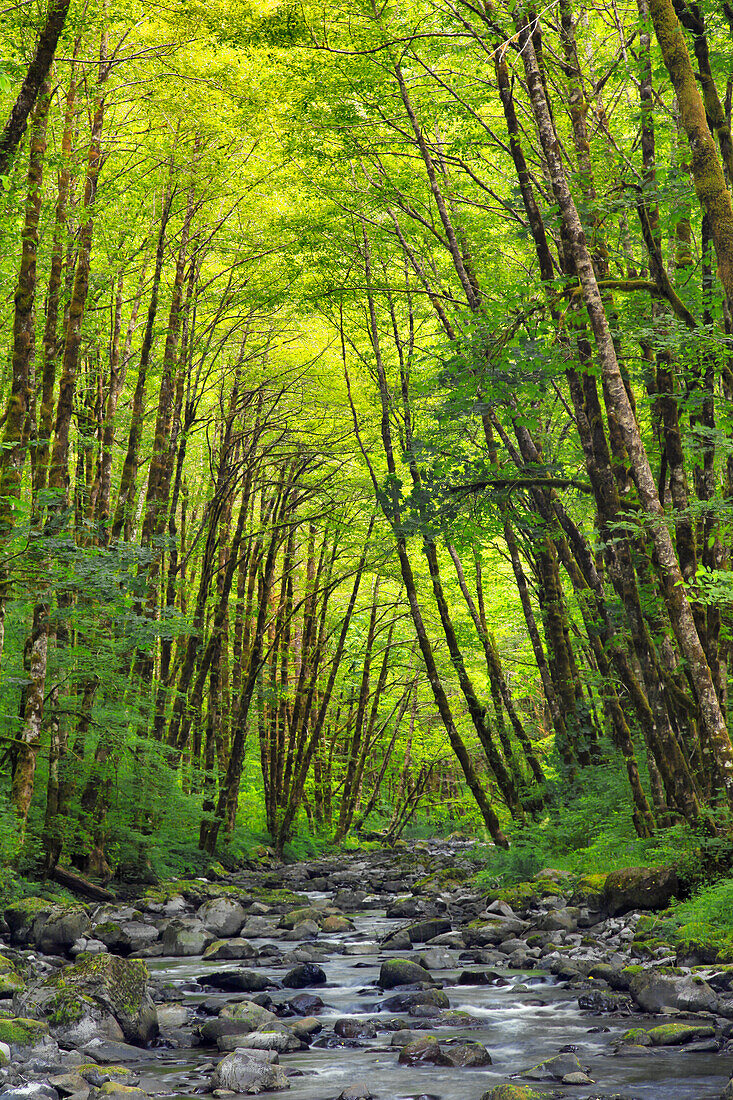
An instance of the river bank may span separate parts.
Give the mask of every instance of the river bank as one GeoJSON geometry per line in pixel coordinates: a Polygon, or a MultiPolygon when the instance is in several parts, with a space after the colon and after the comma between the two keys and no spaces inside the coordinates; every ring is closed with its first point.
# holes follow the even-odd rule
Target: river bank
{"type": "Polygon", "coordinates": [[[467,845],[432,842],[276,867],[249,868],[216,882],[196,880],[134,891],[114,902],[61,908],[37,898],[14,904],[3,915],[0,979],[0,1094],[10,1100],[141,1100],[154,1095],[178,1097],[285,1091],[292,1100],[354,1100],[435,1097],[441,1100],[535,1100],[535,1096],[647,1100],[712,1100],[732,1096],[733,967],[717,964],[695,966],[640,936],[649,909],[665,905],[675,885],[665,873],[641,872],[613,882],[546,872],[528,884],[487,897],[471,884],[467,845]]]}

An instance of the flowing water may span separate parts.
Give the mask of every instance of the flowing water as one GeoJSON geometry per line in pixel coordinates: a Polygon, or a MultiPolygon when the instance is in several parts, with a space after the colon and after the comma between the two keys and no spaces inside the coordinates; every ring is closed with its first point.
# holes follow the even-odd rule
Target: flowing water
{"type": "MultiPolygon", "coordinates": [[[[391,1033],[380,1029],[380,1023],[396,1015],[378,1011],[382,996],[375,986],[384,953],[379,954],[378,938],[402,922],[387,920],[383,914],[371,912],[355,916],[356,931],[329,937],[329,943],[374,948],[364,955],[345,955],[324,950],[327,986],[313,989],[327,1005],[317,1016],[324,1028],[309,1050],[279,1056],[282,1065],[291,1073],[288,1100],[334,1100],[347,1086],[364,1080],[378,1100],[427,1097],[443,1100],[479,1100],[483,1093],[515,1074],[570,1047],[596,1083],[593,1087],[535,1084],[536,1089],[583,1100],[592,1097],[620,1097],[630,1100],[718,1100],[733,1068],[733,1057],[727,1053],[692,1053],[683,1048],[645,1049],[634,1055],[615,1055],[614,1040],[630,1027],[658,1025],[660,1018],[595,1016],[579,1011],[576,992],[540,972],[503,971],[507,985],[450,986],[449,982],[470,965],[458,961],[459,951],[453,951],[456,970],[435,971],[433,977],[444,982],[452,1009],[464,1009],[476,1018],[476,1028],[436,1028],[433,1033],[442,1041],[456,1036],[479,1041],[489,1049],[494,1064],[478,1069],[398,1066],[399,1049],[390,1046],[391,1033]],[[379,1035],[337,1047],[318,1046],[319,1038],[332,1037],[333,1022],[342,1016],[375,1017],[379,1035]]],[[[214,1047],[167,1049],[150,1050],[150,1060],[140,1063],[141,1087],[152,1093],[164,1091],[186,1098],[206,1090],[212,1063],[222,1057],[214,1047]]],[[[210,963],[194,958],[149,959],[151,974],[179,986],[191,1014],[199,1012],[203,1001],[209,1007],[243,999],[245,995],[217,994],[197,986],[196,979],[205,973],[252,963],[210,963]]],[[[286,968],[256,968],[277,982],[286,968]]],[[[275,1003],[286,1001],[298,990],[272,991],[275,1003]]],[[[269,941],[251,940],[256,948],[269,941]]]]}

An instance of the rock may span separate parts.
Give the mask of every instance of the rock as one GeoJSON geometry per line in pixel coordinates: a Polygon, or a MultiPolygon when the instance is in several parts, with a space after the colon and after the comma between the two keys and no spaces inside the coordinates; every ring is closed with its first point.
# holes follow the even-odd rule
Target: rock
{"type": "Polygon", "coordinates": [[[238,902],[226,897],[220,897],[204,902],[197,911],[196,916],[206,930],[218,938],[237,936],[248,918],[242,905],[238,902]]]}
{"type": "Polygon", "coordinates": [[[157,1009],[159,1027],[162,1029],[175,1029],[185,1026],[188,1021],[188,1011],[184,1005],[178,1004],[158,1004],[157,1009]]]}
{"type": "Polygon", "coordinates": [[[347,917],[340,915],[332,915],[325,918],[321,925],[321,930],[327,934],[335,934],[353,931],[355,927],[354,923],[347,917]]]}
{"type": "Polygon", "coordinates": [[[711,987],[701,978],[691,975],[679,976],[673,972],[642,970],[632,977],[630,983],[630,991],[637,1004],[646,1012],[656,1013],[668,1009],[690,1011],[715,1011],[718,1001],[717,996],[711,987]]]}
{"type": "Polygon", "coordinates": [[[237,1050],[227,1055],[217,1066],[211,1078],[212,1089],[227,1089],[236,1093],[257,1094],[266,1091],[276,1091],[288,1088],[289,1084],[283,1070],[279,1065],[262,1062],[254,1058],[245,1050],[237,1050]]]}
{"type": "Polygon", "coordinates": [[[500,1085],[482,1095],[481,1100],[551,1100],[550,1094],[537,1092],[529,1086],[511,1084],[510,1083],[500,1085]]]}
{"type": "Polygon", "coordinates": [[[288,988],[302,988],[325,985],[327,980],[326,975],[322,968],[315,963],[307,962],[296,966],[286,973],[282,980],[282,984],[288,988]]]}
{"type": "Polygon", "coordinates": [[[449,1009],[449,999],[443,991],[438,989],[426,989],[428,990],[412,991],[398,994],[387,999],[382,1002],[382,1008],[391,1012],[413,1011],[417,1008],[426,1006],[437,1009],[449,1009]]]}
{"type": "Polygon", "coordinates": [[[154,925],[132,920],[120,924],[111,921],[94,926],[94,938],[103,944],[108,951],[125,955],[141,951],[157,941],[159,937],[158,929],[154,925]]]}
{"type": "Polygon", "coordinates": [[[95,1039],[83,1046],[82,1051],[91,1059],[101,1064],[115,1064],[147,1060],[150,1056],[148,1052],[141,1048],[124,1043],[101,1039],[95,1039]]]}
{"type": "Polygon", "coordinates": [[[137,1087],[129,1086],[113,1081],[108,1081],[98,1088],[94,1088],[90,1091],[88,1100],[147,1100],[148,1094],[143,1090],[137,1087]]]}
{"type": "Polygon", "coordinates": [[[0,997],[4,998],[9,997],[23,989],[25,984],[23,979],[9,960],[0,954],[0,997]]]}
{"type": "Polygon", "coordinates": [[[37,923],[39,929],[55,909],[52,903],[38,898],[25,898],[13,903],[5,909],[3,915],[10,931],[11,943],[20,946],[27,946],[30,941],[35,942],[32,932],[37,923]]]}
{"type": "Polygon", "coordinates": [[[412,950],[412,942],[410,939],[409,934],[405,929],[401,929],[389,934],[382,939],[381,945],[384,950],[390,950],[401,951],[412,950]]]}
{"type": "Polygon", "coordinates": [[[539,925],[540,929],[548,931],[563,931],[571,933],[577,931],[580,914],[580,910],[572,907],[564,907],[564,908],[550,912],[540,919],[539,925]]]}
{"type": "Polygon", "coordinates": [[[164,931],[162,938],[163,954],[175,957],[185,957],[201,955],[208,946],[213,942],[214,936],[206,929],[200,921],[188,919],[174,919],[169,922],[164,931]]]}
{"type": "Polygon", "coordinates": [[[631,999],[623,994],[610,992],[604,992],[600,990],[593,990],[578,996],[578,1002],[579,1008],[584,1011],[588,1011],[597,1014],[621,1012],[628,1013],[631,1009],[631,999]]]}
{"type": "Polygon", "coordinates": [[[578,1058],[572,1053],[558,1055],[546,1060],[534,1067],[522,1072],[519,1076],[534,1080],[552,1080],[561,1081],[569,1074],[583,1071],[578,1058]]]}
{"type": "Polygon", "coordinates": [[[78,938],[88,936],[92,932],[91,922],[86,911],[80,908],[56,908],[51,911],[45,920],[33,922],[33,938],[39,950],[48,954],[66,954],[78,938]]]}
{"type": "Polygon", "coordinates": [[[223,971],[207,973],[200,976],[198,980],[201,985],[225,992],[263,992],[273,986],[272,982],[264,975],[248,969],[238,968],[223,971]]]}
{"type": "Polygon", "coordinates": [[[20,1017],[0,1018],[0,1042],[8,1046],[12,1054],[21,1049],[35,1046],[43,1041],[49,1034],[48,1024],[35,1019],[20,1017]]]}
{"type": "Polygon", "coordinates": [[[444,1048],[444,1052],[449,1064],[456,1067],[469,1068],[488,1066],[492,1064],[492,1059],[487,1049],[482,1044],[472,1041],[465,1041],[444,1048]]]}
{"type": "Polygon", "coordinates": [[[405,959],[393,958],[384,961],[381,966],[378,983],[382,989],[392,989],[401,985],[408,985],[423,982],[431,979],[428,971],[418,963],[405,959]]]}
{"type": "Polygon", "coordinates": [[[700,1025],[677,1023],[670,1023],[650,1029],[647,1033],[653,1046],[662,1046],[683,1045],[705,1039],[715,1038],[715,1028],[708,1025],[700,1025]]]}
{"type": "Polygon", "coordinates": [[[282,939],[287,942],[299,942],[316,939],[319,934],[319,926],[314,920],[303,920],[291,929],[283,934],[282,939]]]}
{"type": "Polygon", "coordinates": [[[146,1044],[158,1034],[157,1012],[148,988],[149,975],[145,963],[140,960],[124,959],[104,952],[67,967],[30,986],[17,1000],[24,1010],[36,1018],[47,1017],[54,1034],[62,1033],[72,1045],[80,1045],[97,1036],[89,1032],[90,1024],[100,1028],[99,1037],[113,1039],[122,1038],[129,1043],[146,1044]],[[115,1021],[121,1031],[117,1036],[109,1025],[110,1020],[115,1021]]]}
{"type": "Polygon", "coordinates": [[[223,1036],[217,1041],[221,1050],[228,1050],[249,1049],[282,1052],[292,1051],[301,1049],[301,1043],[289,1029],[267,1031],[255,1031],[246,1035],[232,1036],[223,1036]]]}
{"type": "Polygon", "coordinates": [[[421,951],[415,960],[417,962],[428,970],[438,970],[453,969],[455,965],[455,957],[448,951],[437,946],[433,946],[421,951]]]}
{"type": "Polygon", "coordinates": [[[250,1001],[245,1001],[236,1005],[226,1006],[216,1019],[206,1021],[200,1028],[201,1038],[208,1043],[216,1043],[223,1035],[244,1035],[261,1027],[266,1028],[279,1024],[278,1017],[267,1009],[250,1001]]]}
{"type": "Polygon", "coordinates": [[[396,1047],[402,1047],[419,1038],[419,1034],[412,1030],[402,1028],[393,1033],[390,1045],[396,1047]]]}
{"type": "Polygon", "coordinates": [[[339,1095],[338,1100],[372,1100],[372,1094],[366,1082],[360,1081],[346,1087],[339,1095]]]}
{"type": "Polygon", "coordinates": [[[676,871],[670,867],[653,868],[634,867],[612,872],[607,876],[603,887],[602,903],[605,910],[612,916],[635,909],[656,910],[665,908],[678,891],[678,880],[676,871]]]}
{"type": "Polygon", "coordinates": [[[324,1002],[319,996],[306,993],[301,993],[289,999],[287,1003],[290,1009],[298,1015],[303,1017],[307,1017],[319,1012],[324,1006],[324,1002]]]}
{"type": "Polygon", "coordinates": [[[411,925],[406,930],[412,943],[426,943],[435,937],[441,935],[448,933],[453,929],[450,921],[446,919],[434,919],[421,921],[411,925]]]}
{"type": "Polygon", "coordinates": [[[5,1100],[58,1100],[59,1093],[52,1086],[38,1082],[31,1083],[8,1088],[3,1090],[1,1094],[5,1100]]]}
{"type": "Polygon", "coordinates": [[[247,940],[237,937],[230,939],[217,939],[207,947],[203,953],[203,958],[212,961],[228,961],[255,958],[258,952],[247,940]]]}
{"type": "Polygon", "coordinates": [[[419,1065],[428,1064],[445,1066],[451,1064],[441,1049],[438,1039],[434,1036],[427,1035],[406,1044],[401,1049],[398,1061],[402,1065],[419,1065]]]}
{"type": "Polygon", "coordinates": [[[338,1019],[334,1025],[334,1033],[339,1037],[348,1039],[369,1038],[375,1038],[377,1034],[376,1026],[372,1020],[354,1017],[338,1019]]]}

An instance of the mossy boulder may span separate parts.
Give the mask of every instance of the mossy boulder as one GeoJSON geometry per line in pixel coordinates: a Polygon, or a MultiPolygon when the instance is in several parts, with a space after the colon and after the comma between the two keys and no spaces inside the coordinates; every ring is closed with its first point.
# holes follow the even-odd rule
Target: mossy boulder
{"type": "Polygon", "coordinates": [[[5,1043],[12,1047],[33,1046],[42,1041],[49,1033],[49,1028],[47,1023],[35,1019],[20,1017],[0,1018],[0,1041],[5,1043]]]}
{"type": "Polygon", "coordinates": [[[674,1023],[670,1023],[653,1028],[648,1031],[649,1040],[653,1046],[663,1046],[682,1045],[715,1037],[715,1028],[709,1025],[674,1023]]]}
{"type": "Polygon", "coordinates": [[[157,1013],[148,989],[149,974],[145,963],[140,960],[123,959],[106,953],[100,953],[72,966],[67,967],[43,980],[35,983],[19,996],[18,1003],[34,1018],[47,1018],[54,1032],[74,1039],[77,1031],[85,1034],[92,1026],[96,1027],[98,1036],[113,1039],[123,1038],[130,1043],[145,1045],[158,1034],[157,1013]],[[116,1024],[122,1034],[116,1034],[110,1020],[116,1024]]]}
{"type": "Polygon", "coordinates": [[[6,907],[3,914],[10,930],[12,944],[25,946],[33,942],[32,931],[36,921],[48,919],[54,908],[54,903],[42,898],[24,898],[16,901],[6,907]]]}
{"type": "Polygon", "coordinates": [[[498,1086],[482,1095],[481,1100],[550,1100],[550,1094],[542,1092],[538,1092],[529,1086],[507,1083],[498,1086]]]}
{"type": "Polygon", "coordinates": [[[89,1094],[88,1100],[148,1100],[148,1094],[143,1090],[138,1087],[126,1085],[116,1081],[108,1081],[96,1088],[92,1088],[89,1094]]]}
{"type": "Polygon", "coordinates": [[[604,909],[612,916],[638,909],[655,911],[666,908],[679,889],[677,873],[674,867],[667,866],[658,868],[632,867],[611,872],[607,877],[604,885],[602,899],[604,909]]]}
{"type": "Polygon", "coordinates": [[[407,959],[393,958],[382,962],[378,984],[384,989],[392,989],[398,986],[420,983],[430,979],[430,973],[419,964],[407,959]]]}
{"type": "Polygon", "coordinates": [[[603,892],[608,875],[604,873],[592,874],[582,875],[572,881],[572,890],[570,900],[572,905],[594,908],[600,908],[603,900],[603,892]]]}
{"type": "Polygon", "coordinates": [[[540,903],[543,899],[563,896],[563,891],[553,880],[545,879],[539,881],[525,882],[490,892],[487,896],[487,901],[503,901],[517,912],[533,907],[540,903]]]}
{"type": "Polygon", "coordinates": [[[621,1043],[629,1045],[646,1047],[651,1045],[651,1040],[648,1031],[639,1027],[628,1029],[621,1037],[621,1043]]]}
{"type": "Polygon", "coordinates": [[[9,997],[23,989],[25,984],[23,979],[9,960],[0,954],[0,997],[9,997]]]}

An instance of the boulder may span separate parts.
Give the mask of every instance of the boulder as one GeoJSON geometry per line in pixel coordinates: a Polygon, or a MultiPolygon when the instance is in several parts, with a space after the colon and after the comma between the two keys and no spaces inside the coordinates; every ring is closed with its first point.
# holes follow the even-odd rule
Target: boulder
{"type": "Polygon", "coordinates": [[[207,1043],[217,1043],[222,1036],[229,1035],[245,1035],[261,1027],[266,1028],[271,1027],[279,1023],[277,1016],[265,1008],[250,1001],[245,1001],[236,1005],[226,1006],[216,1019],[208,1020],[201,1026],[200,1031],[202,1040],[207,1043]]]}
{"type": "Polygon", "coordinates": [[[229,961],[253,958],[257,956],[257,951],[246,939],[236,937],[231,939],[217,939],[207,947],[203,953],[203,958],[212,961],[229,961]]]}
{"type": "Polygon", "coordinates": [[[445,934],[452,930],[452,926],[450,921],[446,919],[435,919],[420,921],[409,926],[406,930],[412,943],[426,943],[437,936],[445,934]]]}
{"type": "Polygon", "coordinates": [[[670,971],[641,970],[632,977],[630,983],[630,992],[639,1007],[646,1012],[656,1013],[668,1010],[697,1011],[715,1011],[718,1003],[718,997],[714,991],[702,978],[692,975],[680,975],[670,971]]]}
{"type": "Polygon", "coordinates": [[[399,1057],[399,1064],[411,1066],[428,1064],[445,1066],[451,1064],[441,1049],[438,1039],[430,1034],[405,1044],[401,1049],[399,1057]]]}
{"type": "Polygon", "coordinates": [[[384,961],[381,966],[378,984],[383,989],[392,989],[398,986],[420,983],[430,980],[430,973],[418,963],[411,960],[393,958],[384,961]]]}
{"type": "Polygon", "coordinates": [[[375,1038],[377,1034],[376,1024],[371,1020],[355,1017],[337,1019],[334,1025],[334,1033],[341,1038],[349,1039],[368,1038],[375,1038]]]}
{"type": "Polygon", "coordinates": [[[163,954],[175,957],[184,957],[201,955],[214,939],[213,934],[206,929],[200,921],[189,919],[173,919],[165,928],[162,938],[163,954]]]}
{"type": "Polygon", "coordinates": [[[312,920],[308,919],[298,923],[291,929],[282,934],[282,939],[287,942],[300,942],[308,940],[314,940],[318,937],[320,929],[318,924],[312,920]]]}
{"type": "Polygon", "coordinates": [[[143,961],[124,959],[104,952],[67,967],[29,986],[25,992],[17,996],[18,1006],[35,1018],[47,1018],[54,1034],[61,1033],[76,1045],[98,1037],[145,1045],[158,1034],[157,1012],[148,988],[149,974],[143,961]],[[96,1036],[90,1033],[91,1023],[99,1027],[96,1036]],[[77,1029],[81,1033],[75,1038],[77,1029]]]}
{"type": "Polygon", "coordinates": [[[9,997],[21,991],[24,987],[24,981],[11,962],[0,954],[0,997],[4,998],[9,997]]]}
{"type": "Polygon", "coordinates": [[[8,1018],[0,1017],[0,1042],[8,1046],[13,1054],[19,1050],[31,1048],[43,1042],[49,1036],[49,1029],[46,1023],[35,1019],[20,1017],[12,1017],[8,1018]]]}
{"type": "Polygon", "coordinates": [[[144,949],[157,941],[159,937],[159,931],[154,925],[146,923],[141,920],[131,920],[120,923],[112,921],[94,925],[94,938],[102,943],[108,951],[126,956],[144,949]]]}
{"type": "Polygon", "coordinates": [[[339,1095],[338,1100],[372,1100],[372,1094],[366,1082],[360,1081],[346,1087],[339,1095]]]}
{"type": "Polygon", "coordinates": [[[238,936],[247,918],[246,912],[242,905],[238,902],[226,897],[218,897],[205,902],[198,910],[196,916],[206,930],[218,938],[238,936]]]}
{"type": "Polygon", "coordinates": [[[73,908],[54,908],[43,921],[38,919],[33,924],[33,938],[37,948],[45,954],[67,954],[77,939],[91,934],[91,922],[86,911],[78,906],[73,908]]]}
{"type": "Polygon", "coordinates": [[[492,1059],[486,1047],[477,1042],[471,1040],[444,1047],[443,1051],[450,1065],[463,1068],[476,1068],[492,1065],[492,1059]]]}
{"type": "Polygon", "coordinates": [[[287,972],[281,983],[287,988],[295,989],[325,985],[327,980],[325,972],[320,966],[312,962],[307,962],[297,965],[287,972]]]}
{"type": "Polygon", "coordinates": [[[278,1065],[263,1061],[253,1056],[255,1052],[239,1049],[227,1055],[217,1066],[211,1078],[211,1089],[225,1089],[235,1093],[256,1094],[267,1091],[276,1091],[289,1088],[289,1083],[282,1068],[278,1065]]]}
{"type": "Polygon", "coordinates": [[[539,1093],[529,1086],[507,1083],[498,1086],[482,1095],[481,1100],[551,1100],[549,1093],[539,1093]]]}
{"type": "Polygon", "coordinates": [[[99,1087],[91,1089],[89,1093],[88,1100],[147,1100],[148,1094],[143,1090],[137,1087],[127,1085],[114,1081],[107,1081],[99,1087]]]}
{"type": "Polygon", "coordinates": [[[342,915],[330,915],[323,920],[321,924],[321,930],[327,934],[335,934],[353,931],[355,927],[354,923],[348,918],[342,915]]]}
{"type": "Polygon", "coordinates": [[[287,1004],[291,1011],[302,1017],[307,1017],[319,1013],[324,1006],[323,1000],[317,995],[306,993],[300,993],[289,999],[287,1004]]]}
{"type": "MultiPolygon", "coordinates": [[[[381,1007],[390,1012],[400,1012],[407,1011],[414,1015],[419,1008],[429,1008],[437,1010],[449,1008],[449,1000],[446,994],[440,989],[430,989],[400,993],[384,1000],[381,1007]]],[[[438,1015],[434,1013],[425,1013],[425,1015],[438,1015]]]]}
{"type": "Polygon", "coordinates": [[[709,1025],[702,1025],[678,1023],[670,1023],[650,1029],[647,1033],[652,1045],[660,1046],[684,1045],[694,1042],[715,1037],[715,1028],[709,1025]]]}
{"type": "Polygon", "coordinates": [[[572,1073],[582,1073],[583,1069],[576,1055],[569,1053],[565,1053],[546,1060],[534,1067],[522,1072],[520,1076],[533,1080],[551,1080],[562,1081],[564,1077],[572,1073]]]}
{"type": "Polygon", "coordinates": [[[27,946],[30,941],[35,942],[32,935],[33,928],[37,922],[39,927],[50,915],[54,909],[53,904],[43,899],[35,898],[26,898],[17,901],[5,908],[3,915],[10,931],[11,943],[20,946],[27,946]]]}
{"type": "Polygon", "coordinates": [[[606,878],[602,893],[602,906],[611,916],[637,909],[656,910],[665,908],[677,893],[679,888],[676,870],[671,867],[652,868],[632,867],[612,872],[606,878]]]}
{"type": "Polygon", "coordinates": [[[262,992],[273,987],[273,983],[264,975],[248,969],[237,968],[217,972],[213,972],[201,975],[198,980],[201,985],[225,992],[262,992]]]}

